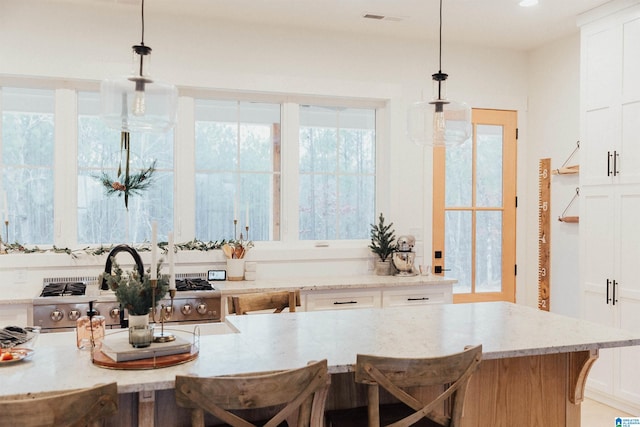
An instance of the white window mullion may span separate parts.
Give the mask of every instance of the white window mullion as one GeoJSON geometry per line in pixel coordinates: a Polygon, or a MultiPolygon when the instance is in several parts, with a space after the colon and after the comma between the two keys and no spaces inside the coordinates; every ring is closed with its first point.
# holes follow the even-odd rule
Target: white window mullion
{"type": "Polygon", "coordinates": [[[195,219],[196,198],[195,193],[195,103],[193,97],[180,97],[178,107],[178,119],[175,130],[174,151],[174,218],[175,238],[178,243],[193,239],[196,234],[195,219]]]}
{"type": "Polygon", "coordinates": [[[282,103],[282,130],[281,134],[282,164],[281,182],[283,195],[281,203],[282,213],[282,230],[281,241],[297,241],[299,233],[299,116],[299,104],[288,102],[282,103]]]}
{"type": "Polygon", "coordinates": [[[55,115],[54,174],[54,244],[60,247],[75,247],[77,242],[78,208],[77,190],[78,186],[77,175],[78,144],[77,131],[77,94],[75,90],[65,89],[56,89],[55,94],[55,115]]]}

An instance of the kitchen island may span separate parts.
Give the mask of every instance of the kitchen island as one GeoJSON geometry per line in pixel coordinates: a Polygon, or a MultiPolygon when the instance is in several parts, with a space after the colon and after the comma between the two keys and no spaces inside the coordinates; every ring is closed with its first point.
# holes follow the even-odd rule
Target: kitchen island
{"type": "Polygon", "coordinates": [[[466,345],[483,344],[483,361],[470,386],[463,426],[565,426],[578,427],[580,423],[580,404],[588,370],[597,357],[600,348],[640,345],[640,335],[509,303],[476,303],[472,304],[445,304],[377,309],[305,312],[227,317],[226,323],[202,325],[198,358],[191,362],[167,368],[136,371],[109,370],[93,365],[88,352],[76,350],[74,333],[41,334],[32,359],[3,367],[0,396],[18,393],[78,389],[116,380],[121,396],[121,417],[113,425],[150,425],[171,426],[187,425],[189,417],[172,402],[175,375],[211,376],[303,367],[309,360],[327,359],[332,375],[332,401],[346,401],[335,397],[344,378],[350,376],[358,353],[403,357],[433,357],[461,351],[466,345]]]}

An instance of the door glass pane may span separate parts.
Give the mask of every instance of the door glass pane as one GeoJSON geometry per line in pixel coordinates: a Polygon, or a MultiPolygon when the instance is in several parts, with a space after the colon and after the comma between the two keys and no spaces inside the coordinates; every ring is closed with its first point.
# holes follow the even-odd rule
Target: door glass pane
{"type": "Polygon", "coordinates": [[[502,191],[503,155],[502,151],[503,143],[503,127],[494,125],[478,125],[476,128],[477,142],[477,150],[476,191],[476,206],[483,207],[497,207],[502,206],[502,191]]]}
{"type": "Polygon", "coordinates": [[[477,223],[476,228],[476,292],[500,292],[502,289],[501,279],[502,275],[502,211],[479,211],[476,215],[476,219],[477,223]]]}
{"type": "Polygon", "coordinates": [[[451,270],[446,272],[446,276],[455,278],[459,281],[454,286],[454,293],[470,293],[472,289],[472,215],[471,211],[446,211],[445,216],[445,258],[444,262],[445,268],[451,270]]]}
{"type": "Polygon", "coordinates": [[[472,203],[472,177],[473,145],[471,139],[460,146],[456,147],[447,147],[446,152],[446,175],[445,180],[446,184],[445,199],[445,207],[469,207],[472,203]]]}

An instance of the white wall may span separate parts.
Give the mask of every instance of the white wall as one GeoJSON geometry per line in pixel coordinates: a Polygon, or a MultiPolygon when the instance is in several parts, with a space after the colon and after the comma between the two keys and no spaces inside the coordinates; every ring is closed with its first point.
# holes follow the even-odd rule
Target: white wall
{"type": "MultiPolygon", "coordinates": [[[[431,153],[413,145],[405,139],[405,108],[411,102],[431,95],[431,74],[437,70],[436,44],[409,40],[367,37],[351,34],[334,34],[223,22],[176,16],[159,16],[147,7],[145,43],[153,48],[152,71],[155,77],[182,87],[356,97],[387,100],[389,125],[385,135],[388,158],[381,171],[389,176],[378,207],[394,224],[398,234],[418,232],[423,239],[422,252],[431,252],[431,153]]],[[[115,3],[89,2],[87,6],[45,2],[4,0],[0,6],[0,76],[31,76],[80,79],[96,82],[108,76],[129,72],[130,46],[140,41],[138,8],[115,3]]],[[[537,157],[528,159],[527,104],[527,68],[532,65],[526,53],[473,46],[448,45],[445,38],[443,50],[443,70],[449,74],[449,97],[465,101],[473,107],[518,110],[520,134],[518,192],[521,200],[518,219],[519,275],[517,289],[517,300],[530,304],[531,286],[522,279],[532,277],[535,266],[524,260],[526,241],[524,211],[536,205],[527,199],[527,192],[532,191],[525,174],[537,157]]],[[[348,273],[354,270],[353,266],[338,267],[337,272],[348,273]]],[[[317,270],[326,271],[326,263],[317,270]]]]}
{"type": "MultiPolygon", "coordinates": [[[[559,168],[573,151],[579,138],[579,123],[580,39],[577,35],[560,40],[531,52],[529,56],[529,126],[526,148],[526,167],[521,176],[527,176],[528,209],[526,213],[526,261],[529,266],[537,265],[538,219],[537,203],[538,189],[538,164],[540,158],[551,158],[551,168],[559,168]]],[[[579,318],[578,224],[558,222],[558,218],[571,202],[579,183],[577,175],[556,175],[551,177],[551,258],[550,295],[551,311],[579,318]]],[[[530,268],[527,273],[526,283],[537,283],[537,269],[530,268]]],[[[537,301],[537,287],[531,285],[528,289],[527,300],[537,301]]],[[[568,210],[567,215],[578,215],[579,197],[568,210]]],[[[568,164],[573,165],[578,164],[579,156],[578,152],[568,164]]]]}

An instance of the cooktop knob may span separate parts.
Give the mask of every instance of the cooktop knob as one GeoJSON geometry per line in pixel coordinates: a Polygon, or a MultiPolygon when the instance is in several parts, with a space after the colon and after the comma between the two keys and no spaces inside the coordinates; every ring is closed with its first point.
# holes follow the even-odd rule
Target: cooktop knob
{"type": "Polygon", "coordinates": [[[110,309],[109,316],[114,319],[115,319],[119,318],[120,314],[120,310],[119,307],[114,307],[110,309]]]}
{"type": "Polygon", "coordinates": [[[196,310],[199,314],[203,315],[207,313],[207,311],[208,307],[207,307],[206,303],[202,302],[198,304],[196,310]]]}
{"type": "Polygon", "coordinates": [[[183,305],[181,309],[182,314],[186,316],[187,315],[191,314],[192,310],[193,312],[193,306],[189,303],[187,303],[183,305]]]}
{"type": "Polygon", "coordinates": [[[78,319],[80,316],[80,311],[76,309],[73,309],[69,311],[68,315],[69,319],[74,321],[78,319]]]}
{"type": "Polygon", "coordinates": [[[62,310],[58,309],[54,309],[51,313],[50,315],[50,319],[55,322],[59,322],[60,321],[64,318],[64,314],[62,310]]]}

